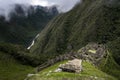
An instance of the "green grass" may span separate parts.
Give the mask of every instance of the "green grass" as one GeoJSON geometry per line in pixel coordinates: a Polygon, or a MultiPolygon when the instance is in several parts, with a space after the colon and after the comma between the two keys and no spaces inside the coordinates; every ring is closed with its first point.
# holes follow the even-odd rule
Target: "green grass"
{"type": "Polygon", "coordinates": [[[13,57],[2,52],[0,52],[0,80],[24,80],[28,73],[29,73],[33,71],[33,67],[31,67],[27,65],[23,65],[21,64],[13,58],[13,57]]]}
{"type": "Polygon", "coordinates": [[[88,52],[95,54],[96,52],[96,50],[89,50],[88,52]]]}
{"type": "Polygon", "coordinates": [[[110,76],[107,74],[99,70],[90,63],[85,61],[84,60],[82,64],[83,66],[83,71],[80,73],[75,74],[77,73],[60,72],[54,72],[58,67],[59,65],[64,63],[67,61],[62,61],[64,62],[60,62],[52,66],[45,69],[40,72],[35,76],[29,77],[29,79],[27,80],[65,80],[63,79],[68,80],[80,80],[78,79],[83,80],[88,80],[93,79],[91,80],[96,80],[95,77],[97,77],[97,80],[117,80],[117,79],[111,76],[110,76]],[[49,76],[48,74],[49,72],[49,76]]]}
{"type": "Polygon", "coordinates": [[[101,60],[101,65],[99,67],[101,70],[113,76],[114,76],[120,80],[120,66],[117,64],[109,51],[107,51],[108,54],[107,58],[103,58],[102,62],[101,60]]]}

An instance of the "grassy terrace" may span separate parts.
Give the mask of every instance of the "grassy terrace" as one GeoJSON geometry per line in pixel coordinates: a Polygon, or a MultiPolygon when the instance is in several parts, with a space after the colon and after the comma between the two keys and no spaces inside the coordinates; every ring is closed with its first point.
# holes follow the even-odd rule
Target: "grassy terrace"
{"type": "Polygon", "coordinates": [[[80,80],[78,79],[83,80],[91,80],[89,79],[94,80],[117,80],[117,79],[111,76],[110,76],[103,72],[99,70],[90,63],[89,63],[85,61],[84,60],[82,64],[83,66],[83,71],[82,72],[78,74],[65,72],[54,72],[58,67],[59,65],[64,63],[68,61],[62,61],[64,62],[60,62],[54,65],[43,70],[34,76],[28,78],[30,79],[27,80],[80,80]]]}

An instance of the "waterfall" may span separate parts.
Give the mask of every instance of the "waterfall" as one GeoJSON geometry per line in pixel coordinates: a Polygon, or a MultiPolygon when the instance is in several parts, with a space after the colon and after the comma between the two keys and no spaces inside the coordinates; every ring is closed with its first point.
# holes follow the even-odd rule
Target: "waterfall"
{"type": "Polygon", "coordinates": [[[37,35],[33,40],[30,46],[27,48],[28,50],[34,45],[35,41],[39,36],[39,34],[37,34],[37,35]]]}

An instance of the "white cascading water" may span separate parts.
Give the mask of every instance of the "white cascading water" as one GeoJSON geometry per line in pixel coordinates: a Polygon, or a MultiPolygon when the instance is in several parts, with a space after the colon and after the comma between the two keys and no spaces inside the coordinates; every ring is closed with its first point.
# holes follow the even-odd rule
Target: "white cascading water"
{"type": "Polygon", "coordinates": [[[37,35],[33,40],[31,44],[27,49],[29,50],[34,44],[35,42],[35,38],[36,40],[39,36],[39,34],[37,34],[37,35]]]}

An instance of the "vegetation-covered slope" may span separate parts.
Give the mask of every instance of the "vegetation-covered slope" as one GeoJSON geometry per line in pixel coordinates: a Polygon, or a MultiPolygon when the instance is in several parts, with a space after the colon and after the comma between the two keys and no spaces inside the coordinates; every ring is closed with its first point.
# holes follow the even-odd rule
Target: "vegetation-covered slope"
{"type": "Polygon", "coordinates": [[[47,26],[40,34],[39,38],[36,41],[35,45],[31,48],[31,52],[38,55],[43,55],[45,54],[53,56],[55,54],[60,54],[68,52],[72,50],[77,50],[81,48],[83,46],[90,42],[95,42],[105,44],[108,46],[114,56],[115,60],[119,63],[120,58],[117,56],[120,56],[119,54],[120,50],[115,48],[112,48],[119,44],[119,40],[115,40],[118,39],[119,39],[120,29],[120,4],[119,6],[120,1],[118,0],[83,0],[82,3],[76,5],[70,12],[63,14],[61,14],[52,20],[47,26]],[[115,51],[117,52],[112,52],[115,51]],[[109,47],[108,45],[109,43],[109,47]]]}
{"type": "Polygon", "coordinates": [[[9,13],[9,21],[6,21],[4,17],[2,16],[0,16],[0,42],[6,42],[18,44],[21,44],[25,46],[28,46],[32,40],[44,27],[49,21],[50,20],[56,15],[58,14],[58,12],[56,8],[55,6],[54,8],[54,6],[49,9],[47,7],[37,6],[29,6],[27,9],[23,6],[26,6],[21,4],[16,4],[14,9],[9,13]]]}
{"type": "MultiPolygon", "coordinates": [[[[6,47],[4,43],[4,48],[2,43],[1,45],[0,43],[0,80],[24,80],[27,74],[32,72],[33,71],[33,67],[29,65],[27,64],[29,63],[26,64],[27,61],[26,60],[21,60],[20,55],[19,53],[19,56],[16,52],[17,48],[17,45],[16,47],[14,46],[13,48],[13,46],[9,44],[5,44],[7,45],[6,47]]],[[[24,57],[21,57],[24,59],[25,55],[24,57]]],[[[23,55],[22,53],[21,55],[23,55]]]]}
{"type": "Polygon", "coordinates": [[[59,65],[64,63],[68,61],[62,61],[64,62],[60,62],[52,66],[45,69],[33,76],[27,78],[27,80],[80,80],[78,79],[83,80],[117,80],[117,79],[109,75],[108,75],[105,73],[99,70],[90,63],[85,61],[84,60],[82,64],[84,69],[83,70],[82,72],[75,74],[76,73],[62,72],[55,72],[55,71],[59,66],[59,65]]]}
{"type": "Polygon", "coordinates": [[[112,75],[119,77],[119,75],[118,75],[120,70],[118,65],[117,64],[117,63],[120,64],[119,62],[120,58],[119,40],[120,34],[120,1],[118,0],[83,0],[82,3],[76,5],[72,10],[67,13],[58,15],[57,17],[52,20],[40,34],[40,35],[36,40],[35,45],[31,48],[30,52],[35,54],[36,55],[40,56],[44,56],[43,61],[44,61],[49,58],[52,58],[57,55],[61,54],[68,53],[71,51],[76,51],[80,49],[82,47],[91,42],[102,43],[100,44],[105,44],[108,49],[110,52],[110,57],[106,60],[105,58],[105,61],[103,60],[102,66],[99,68],[106,72],[112,75]],[[115,62],[114,60],[115,58],[115,62]]]}

